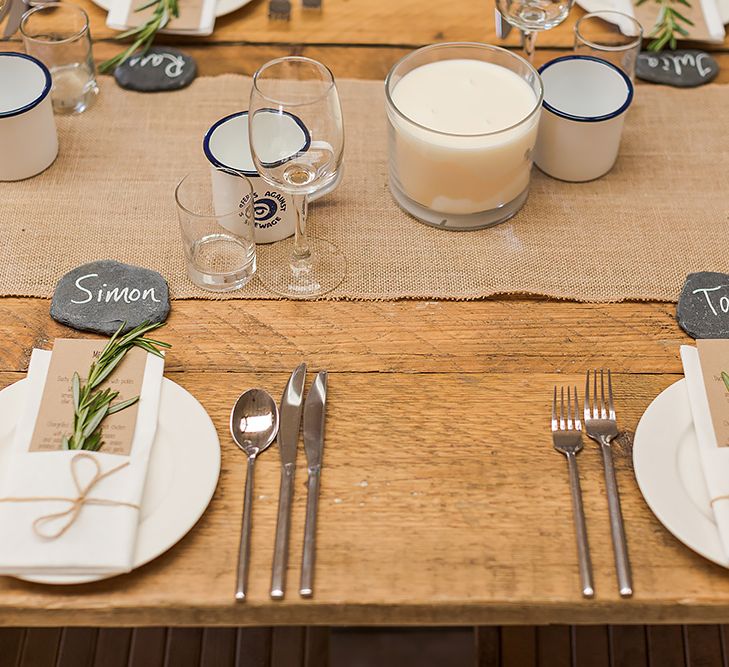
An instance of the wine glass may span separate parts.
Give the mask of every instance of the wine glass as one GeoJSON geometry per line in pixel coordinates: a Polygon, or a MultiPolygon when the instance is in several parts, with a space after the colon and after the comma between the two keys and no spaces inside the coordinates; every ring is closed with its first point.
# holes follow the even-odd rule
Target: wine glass
{"type": "Polygon", "coordinates": [[[548,30],[560,24],[565,20],[575,0],[496,0],[497,8],[508,23],[522,31],[524,35],[524,49],[527,59],[532,62],[535,48],[536,36],[539,31],[548,30]]]}
{"type": "Polygon", "coordinates": [[[263,65],[254,75],[249,108],[249,135],[251,151],[258,173],[269,185],[291,195],[297,213],[294,237],[271,245],[259,247],[258,277],[269,290],[284,296],[301,299],[317,297],[334,289],[341,283],[346,272],[346,259],[334,244],[324,239],[307,237],[306,231],[308,198],[315,192],[330,185],[337,177],[341,169],[344,144],[344,134],[341,107],[333,75],[323,64],[309,58],[291,56],[273,60],[263,65]]]}

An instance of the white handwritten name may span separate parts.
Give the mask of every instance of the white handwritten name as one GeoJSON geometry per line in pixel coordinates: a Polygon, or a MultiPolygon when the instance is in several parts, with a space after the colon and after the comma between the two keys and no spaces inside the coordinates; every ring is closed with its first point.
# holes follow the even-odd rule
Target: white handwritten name
{"type": "Polygon", "coordinates": [[[80,276],[75,282],[75,286],[82,292],[86,294],[82,300],[71,299],[71,303],[78,304],[83,304],[91,302],[95,299],[97,303],[108,303],[112,302],[117,303],[121,301],[128,303],[133,303],[139,301],[145,301],[149,299],[154,302],[161,302],[156,297],[155,288],[142,289],[125,287],[121,288],[115,287],[109,290],[107,283],[102,283],[101,288],[95,289],[97,295],[91,290],[84,287],[81,283],[91,278],[98,278],[97,272],[80,276]]]}
{"type": "Polygon", "coordinates": [[[168,78],[177,78],[183,74],[185,62],[184,57],[165,52],[161,53],[157,52],[131,58],[129,61],[129,66],[136,66],[138,63],[140,67],[145,67],[149,65],[153,67],[159,67],[164,64],[165,60],[170,60],[163,70],[168,78]]]}
{"type": "Polygon", "coordinates": [[[685,68],[690,67],[695,67],[701,77],[707,76],[711,71],[711,67],[702,65],[704,60],[708,57],[707,54],[700,53],[695,56],[694,54],[684,54],[678,55],[666,54],[662,54],[658,56],[647,56],[646,59],[648,66],[655,69],[660,66],[663,71],[667,71],[673,69],[676,75],[680,76],[685,68]]]}
{"type": "MultiPolygon", "coordinates": [[[[720,315],[714,303],[710,297],[709,293],[713,293],[726,287],[724,284],[713,288],[701,288],[693,290],[692,294],[703,293],[707,303],[712,312],[716,316],[720,315]]],[[[729,296],[723,295],[718,300],[717,306],[722,313],[729,313],[729,296]]]]}

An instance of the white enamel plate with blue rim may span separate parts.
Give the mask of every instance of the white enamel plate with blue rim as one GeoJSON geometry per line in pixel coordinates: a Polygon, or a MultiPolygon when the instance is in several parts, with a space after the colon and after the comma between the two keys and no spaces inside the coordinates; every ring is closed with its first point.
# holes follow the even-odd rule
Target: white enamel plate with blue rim
{"type": "Polygon", "coordinates": [[[640,420],[634,437],[633,460],[635,475],[641,492],[650,508],[662,524],[679,540],[695,552],[721,566],[729,568],[729,560],[722,547],[699,457],[698,444],[694,429],[685,380],[680,380],[663,391],[650,405],[640,420]]]}
{"type": "MultiPolygon", "coordinates": [[[[187,391],[167,378],[163,378],[157,430],[152,450],[141,508],[139,529],[133,568],[142,566],[171,548],[188,533],[205,511],[217,486],[220,470],[220,444],[214,425],[202,405],[187,391]]],[[[0,470],[15,433],[15,422],[24,402],[26,380],[22,380],[0,391],[0,470]]],[[[81,584],[116,576],[112,575],[91,575],[21,576],[22,580],[46,584],[81,584]]]]}

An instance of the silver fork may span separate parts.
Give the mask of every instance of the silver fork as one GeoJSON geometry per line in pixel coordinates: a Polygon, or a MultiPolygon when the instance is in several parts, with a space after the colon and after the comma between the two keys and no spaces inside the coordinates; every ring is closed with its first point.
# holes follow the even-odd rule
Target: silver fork
{"type": "Polygon", "coordinates": [[[598,397],[597,377],[598,373],[595,369],[592,374],[593,398],[590,408],[590,398],[591,372],[587,370],[584,406],[584,422],[587,435],[600,444],[602,453],[615,561],[620,595],[625,598],[633,595],[632,578],[618,488],[615,473],[611,447],[611,442],[618,434],[610,370],[607,371],[607,402],[605,392],[605,371],[600,369],[600,392],[598,397]]]}
{"type": "Polygon", "coordinates": [[[579,409],[577,391],[574,387],[574,403],[573,405],[569,386],[567,393],[567,404],[565,413],[564,387],[561,388],[560,397],[559,414],[557,410],[557,389],[555,385],[553,397],[551,427],[553,435],[553,448],[567,457],[569,473],[573,512],[577,542],[581,584],[583,597],[590,598],[594,597],[594,587],[591,561],[587,536],[586,526],[576,454],[582,450],[582,430],[579,416],[579,409]]]}

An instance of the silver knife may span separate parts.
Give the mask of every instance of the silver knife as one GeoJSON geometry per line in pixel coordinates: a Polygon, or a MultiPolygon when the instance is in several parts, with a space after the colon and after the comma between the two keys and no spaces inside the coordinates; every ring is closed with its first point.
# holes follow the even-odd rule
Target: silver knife
{"type": "Polygon", "coordinates": [[[311,597],[313,593],[313,578],[314,570],[316,530],[321,467],[324,442],[324,434],[327,386],[327,372],[323,371],[318,373],[306,397],[303,420],[304,442],[308,468],[307,501],[302,567],[299,592],[302,597],[311,597]]]}
{"type": "Polygon", "coordinates": [[[304,387],[306,375],[306,364],[302,363],[292,372],[282,396],[280,407],[280,426],[277,441],[281,462],[281,475],[278,510],[270,596],[274,599],[283,599],[285,590],[285,580],[288,557],[288,542],[297,448],[301,419],[304,387]]]}

